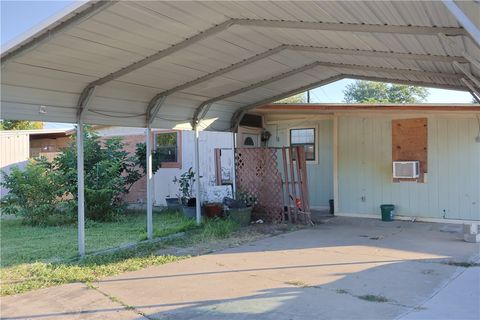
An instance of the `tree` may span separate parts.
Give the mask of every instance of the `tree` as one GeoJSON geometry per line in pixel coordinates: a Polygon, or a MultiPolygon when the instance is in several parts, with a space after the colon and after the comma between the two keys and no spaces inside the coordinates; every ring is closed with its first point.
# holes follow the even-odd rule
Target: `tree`
{"type": "MultiPolygon", "coordinates": [[[[98,221],[113,221],[123,209],[123,197],[141,176],[137,166],[138,159],[124,150],[124,145],[121,138],[117,137],[101,140],[97,133],[88,126],[84,127],[84,174],[86,209],[87,218],[98,221]]],[[[64,194],[71,195],[74,201],[71,201],[72,210],[76,210],[77,184],[77,163],[76,136],[69,145],[53,160],[54,169],[59,172],[61,177],[64,194]]]]}
{"type": "Polygon", "coordinates": [[[42,122],[34,121],[12,120],[2,120],[0,123],[0,130],[24,130],[41,129],[43,128],[43,124],[42,122]]]}
{"type": "Polygon", "coordinates": [[[419,103],[425,101],[429,93],[427,88],[406,85],[390,84],[379,82],[375,82],[360,80],[358,80],[353,83],[348,84],[343,92],[345,102],[350,103],[419,103]]]}
{"type": "Polygon", "coordinates": [[[285,98],[274,103],[283,103],[287,104],[292,103],[290,104],[301,103],[307,103],[306,94],[307,93],[302,93],[289,97],[285,98]]]}

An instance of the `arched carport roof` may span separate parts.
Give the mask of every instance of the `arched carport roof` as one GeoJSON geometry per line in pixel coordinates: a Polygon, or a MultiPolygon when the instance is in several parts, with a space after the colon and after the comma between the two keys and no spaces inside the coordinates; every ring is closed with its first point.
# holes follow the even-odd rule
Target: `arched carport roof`
{"type": "Polygon", "coordinates": [[[91,1],[76,5],[2,51],[1,102],[1,118],[65,122],[75,122],[81,117],[85,123],[143,127],[148,123],[157,128],[187,128],[201,119],[200,127],[212,130],[229,130],[234,128],[241,114],[247,110],[301,91],[345,78],[365,79],[468,91],[477,94],[480,89],[480,4],[475,1],[394,1],[390,2],[252,1],[207,2],[203,1],[91,1]]]}

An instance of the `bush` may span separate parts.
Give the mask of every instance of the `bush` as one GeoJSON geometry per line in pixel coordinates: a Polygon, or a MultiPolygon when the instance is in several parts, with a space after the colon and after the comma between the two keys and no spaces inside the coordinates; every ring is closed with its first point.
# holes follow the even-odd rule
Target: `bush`
{"type": "Polygon", "coordinates": [[[23,217],[25,223],[32,225],[57,225],[72,222],[72,216],[65,212],[62,212],[59,203],[63,194],[62,189],[59,184],[58,176],[51,166],[44,157],[36,160],[30,160],[23,171],[17,167],[13,167],[8,174],[2,171],[2,177],[1,186],[9,189],[9,192],[2,200],[1,208],[3,213],[12,214],[23,217]]]}
{"type": "MultiPolygon", "coordinates": [[[[99,137],[90,127],[86,126],[84,132],[84,174],[86,213],[86,218],[96,221],[114,221],[124,209],[123,196],[128,192],[130,188],[141,176],[136,163],[138,162],[135,156],[130,156],[124,149],[124,145],[121,138],[117,137],[106,139],[102,142],[99,137]]],[[[54,159],[54,167],[60,174],[65,193],[73,195],[71,209],[76,211],[77,195],[77,164],[76,143],[74,138],[72,142],[59,156],[54,159]]]]}
{"type": "MultiPolygon", "coordinates": [[[[24,222],[33,225],[43,224],[52,225],[59,225],[75,221],[77,213],[77,164],[76,143],[74,138],[69,146],[60,153],[50,165],[45,158],[29,162],[24,171],[14,167],[8,174],[2,172],[3,176],[2,186],[9,189],[9,193],[2,201],[2,212],[9,214],[15,214],[24,217],[24,222]]],[[[125,151],[123,141],[118,137],[102,140],[91,128],[86,126],[84,140],[84,176],[86,211],[86,218],[95,221],[112,221],[117,219],[120,212],[124,210],[123,196],[127,193],[132,185],[141,177],[136,156],[131,156],[125,151]]]]}

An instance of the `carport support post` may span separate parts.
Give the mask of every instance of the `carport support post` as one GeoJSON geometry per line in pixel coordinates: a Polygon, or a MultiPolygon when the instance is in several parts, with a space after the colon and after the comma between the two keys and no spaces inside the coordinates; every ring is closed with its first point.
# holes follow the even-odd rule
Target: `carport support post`
{"type": "Polygon", "coordinates": [[[149,240],[153,239],[153,213],[152,215],[153,208],[152,185],[152,150],[151,131],[151,127],[150,122],[148,122],[146,132],[146,160],[147,182],[147,237],[149,240]]]}
{"type": "Polygon", "coordinates": [[[77,145],[77,179],[78,217],[78,249],[80,257],[84,258],[85,254],[85,209],[84,186],[84,132],[83,121],[79,119],[77,123],[77,135],[76,139],[77,145]]]}
{"type": "Polygon", "coordinates": [[[200,226],[201,220],[201,200],[200,193],[201,195],[200,188],[200,174],[199,153],[199,133],[198,124],[195,124],[194,131],[195,129],[195,146],[194,150],[195,156],[195,171],[196,177],[195,181],[196,197],[196,224],[200,226]]]}

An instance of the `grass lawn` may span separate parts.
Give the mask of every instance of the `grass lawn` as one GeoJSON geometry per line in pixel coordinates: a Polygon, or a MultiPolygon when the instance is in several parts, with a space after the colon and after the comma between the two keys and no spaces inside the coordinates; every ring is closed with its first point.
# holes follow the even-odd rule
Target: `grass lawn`
{"type": "MultiPolygon", "coordinates": [[[[78,252],[77,241],[77,225],[55,227],[27,226],[22,224],[20,220],[2,220],[0,224],[1,232],[1,256],[0,263],[1,267],[13,266],[22,263],[29,263],[37,261],[47,262],[60,261],[75,258],[78,252]]],[[[119,222],[103,223],[87,222],[85,232],[87,254],[102,249],[114,247],[123,244],[146,239],[146,212],[131,212],[119,222]]],[[[156,237],[163,236],[195,228],[195,221],[185,218],[180,214],[164,211],[166,212],[153,212],[154,232],[156,237]]]]}
{"type": "MultiPolygon", "coordinates": [[[[126,249],[89,256],[81,260],[75,258],[77,247],[75,226],[57,227],[31,227],[23,225],[17,220],[5,220],[1,222],[1,263],[0,276],[1,282],[0,295],[10,295],[66,283],[79,282],[89,283],[102,277],[115,275],[123,272],[141,269],[151,265],[161,264],[176,261],[186,257],[179,257],[167,255],[155,255],[158,250],[167,246],[182,246],[212,241],[229,237],[230,234],[239,229],[237,224],[228,220],[215,220],[209,221],[197,227],[194,220],[185,218],[178,213],[154,213],[154,233],[156,237],[185,231],[185,235],[179,238],[152,243],[148,242],[141,242],[134,248],[126,249]]],[[[122,221],[113,223],[94,223],[86,226],[87,249],[91,252],[97,250],[117,246],[123,243],[134,242],[145,238],[145,213],[130,215],[122,221]]]]}

